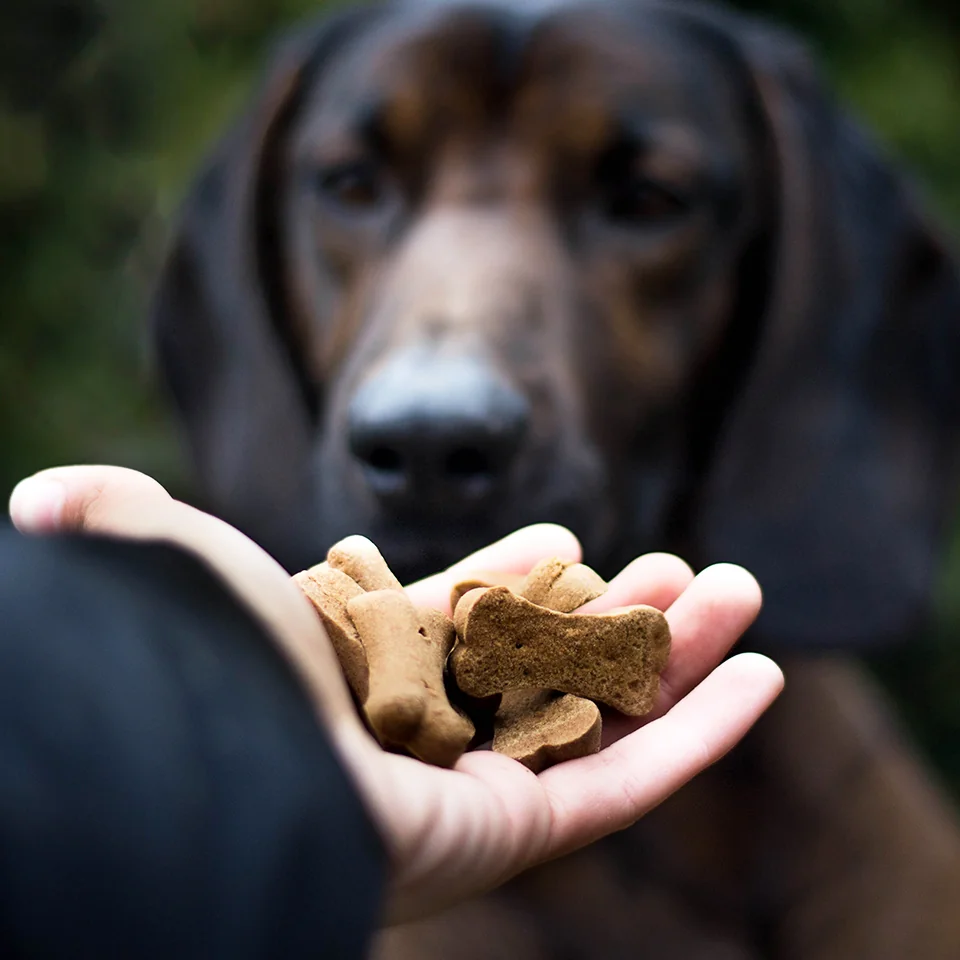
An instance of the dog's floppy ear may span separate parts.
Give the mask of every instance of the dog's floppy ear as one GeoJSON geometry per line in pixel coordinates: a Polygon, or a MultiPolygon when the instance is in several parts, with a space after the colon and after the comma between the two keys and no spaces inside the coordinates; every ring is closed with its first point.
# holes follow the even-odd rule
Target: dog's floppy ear
{"type": "Polygon", "coordinates": [[[298,515],[304,501],[305,460],[310,454],[312,387],[302,370],[276,301],[277,278],[270,267],[276,252],[274,168],[279,149],[306,84],[320,71],[331,53],[372,14],[368,8],[339,12],[281,41],[271,57],[260,87],[250,106],[218,144],[186,198],[154,299],[151,331],[159,373],[171,395],[200,481],[201,492],[222,514],[284,555],[280,518],[298,515]]]}
{"type": "Polygon", "coordinates": [[[737,561],[756,573],[766,596],[756,635],[766,644],[818,647],[868,644],[903,637],[923,615],[948,530],[958,484],[956,456],[960,427],[960,277],[946,245],[922,212],[908,184],[822,89],[807,54],[789,37],[752,24],[734,33],[754,81],[776,159],[778,205],[770,287],[750,367],[727,413],[701,500],[695,536],[705,561],[737,561]]]}

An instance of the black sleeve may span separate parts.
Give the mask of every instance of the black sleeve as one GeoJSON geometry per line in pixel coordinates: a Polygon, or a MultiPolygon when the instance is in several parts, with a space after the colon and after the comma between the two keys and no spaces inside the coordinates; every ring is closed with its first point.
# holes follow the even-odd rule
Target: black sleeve
{"type": "Polygon", "coordinates": [[[81,539],[28,539],[0,526],[0,955],[5,957],[190,958],[361,958],[376,924],[383,881],[384,851],[348,779],[335,758],[295,676],[265,636],[203,564],[170,547],[81,539]]]}

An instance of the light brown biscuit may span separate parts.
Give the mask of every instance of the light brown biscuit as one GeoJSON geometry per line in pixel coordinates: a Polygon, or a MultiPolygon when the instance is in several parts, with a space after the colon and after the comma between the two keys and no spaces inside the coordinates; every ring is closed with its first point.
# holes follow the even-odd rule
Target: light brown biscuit
{"type": "Polygon", "coordinates": [[[602,726],[600,709],[592,701],[568,694],[553,694],[548,690],[511,690],[504,696],[497,714],[497,723],[492,746],[494,751],[510,756],[537,773],[557,763],[596,753],[600,749],[602,726]]]}
{"type": "Polygon", "coordinates": [[[530,572],[519,589],[513,591],[531,602],[559,612],[569,613],[606,592],[608,584],[593,570],[584,564],[552,558],[540,562],[530,572]]]}
{"type": "Polygon", "coordinates": [[[452,620],[441,611],[430,608],[421,608],[417,611],[422,635],[438,653],[431,661],[431,674],[422,678],[427,690],[431,693],[424,721],[414,738],[407,744],[409,751],[422,760],[439,766],[450,767],[462,756],[475,734],[475,726],[466,715],[450,703],[446,692],[443,675],[447,658],[457,639],[452,620]]]}
{"type": "Polygon", "coordinates": [[[453,765],[464,751],[473,735],[473,725],[449,704],[443,682],[444,665],[456,636],[448,619],[439,611],[417,611],[405,593],[388,589],[364,593],[350,600],[346,607],[365,648],[369,670],[369,694],[363,706],[370,725],[382,743],[406,748],[427,762],[445,766],[453,765]]]}
{"type": "Polygon", "coordinates": [[[602,731],[602,716],[593,701],[570,694],[562,694],[543,689],[525,688],[503,692],[494,719],[492,750],[513,757],[536,772],[563,760],[572,759],[599,751],[602,731]]]}
{"type": "Polygon", "coordinates": [[[515,593],[519,593],[527,579],[524,575],[498,572],[478,572],[457,582],[451,590],[450,609],[455,611],[460,599],[471,590],[483,587],[498,586],[505,586],[515,593]]]}
{"type": "MultiPolygon", "coordinates": [[[[576,758],[599,750],[602,728],[601,712],[591,701],[568,694],[560,696],[548,690],[523,689],[505,691],[494,720],[493,750],[513,757],[536,772],[563,760],[576,758]]],[[[568,614],[604,593],[608,584],[586,565],[555,559],[546,559],[534,567],[516,592],[521,596],[549,609],[568,614]]]]}
{"type": "Polygon", "coordinates": [[[365,591],[393,590],[402,591],[403,587],[394,575],[376,546],[365,537],[357,535],[345,538],[332,546],[327,555],[327,562],[333,568],[341,571],[350,577],[365,591]]]}
{"type": "Polygon", "coordinates": [[[293,579],[313,605],[320,617],[337,655],[346,680],[361,703],[367,698],[369,674],[366,656],[362,643],[347,609],[348,602],[365,591],[349,576],[324,562],[295,575],[293,579]]]}
{"type": "Polygon", "coordinates": [[[670,646],[669,628],[663,615],[652,607],[636,607],[617,613],[586,615],[557,613],[514,595],[505,586],[469,591],[458,605],[454,619],[460,641],[449,660],[456,683],[468,695],[482,697],[496,692],[533,687],[560,691],[602,702],[628,715],[639,716],[651,710],[659,687],[659,674],[667,662],[670,646]]]}

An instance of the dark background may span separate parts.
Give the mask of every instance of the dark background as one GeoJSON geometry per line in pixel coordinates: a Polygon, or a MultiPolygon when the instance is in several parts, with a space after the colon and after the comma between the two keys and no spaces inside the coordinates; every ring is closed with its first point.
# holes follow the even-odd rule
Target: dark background
{"type": "MultiPolygon", "coordinates": [[[[287,24],[326,5],[318,0],[3,0],[0,4],[0,483],[4,496],[19,478],[44,466],[72,462],[116,462],[147,471],[181,494],[188,490],[175,436],[153,383],[143,337],[145,305],[179,198],[205,147],[245,97],[270,37],[287,24]]],[[[840,95],[917,175],[932,204],[957,237],[960,224],[960,4],[955,0],[741,0],[740,5],[796,26],[813,47],[840,95]]],[[[935,623],[907,649],[873,663],[878,675],[893,693],[921,744],[960,797],[960,541],[957,537],[939,587],[935,623]]]]}

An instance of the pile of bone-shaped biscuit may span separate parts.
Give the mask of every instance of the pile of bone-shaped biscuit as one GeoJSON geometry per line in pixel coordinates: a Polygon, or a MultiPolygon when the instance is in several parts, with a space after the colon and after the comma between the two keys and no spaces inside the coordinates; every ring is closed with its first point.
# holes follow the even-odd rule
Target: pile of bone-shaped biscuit
{"type": "Polygon", "coordinates": [[[451,596],[452,620],[440,610],[415,607],[373,543],[357,535],[332,546],[325,561],[293,578],[315,607],[334,646],[347,681],[372,732],[385,747],[404,750],[426,762],[448,767],[485,738],[476,732],[493,709],[492,749],[516,759],[535,772],[558,762],[598,752],[601,740],[600,703],[631,716],[642,716],[652,708],[670,649],[670,632],[662,613],[651,607],[639,606],[602,614],[579,614],[574,611],[606,592],[607,584],[588,566],[555,559],[543,560],[526,577],[506,575],[477,576],[454,585],[451,596]]]}

